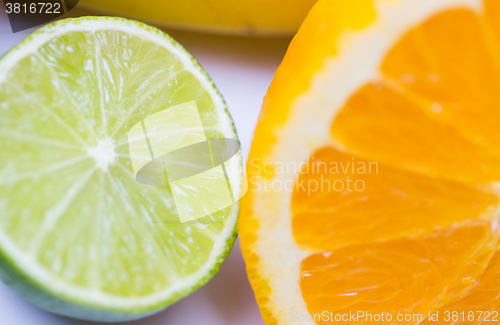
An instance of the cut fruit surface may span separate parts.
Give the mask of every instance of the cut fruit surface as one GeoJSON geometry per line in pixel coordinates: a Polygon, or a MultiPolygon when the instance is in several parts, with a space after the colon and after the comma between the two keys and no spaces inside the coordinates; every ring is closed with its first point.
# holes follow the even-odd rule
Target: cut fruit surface
{"type": "MultiPolygon", "coordinates": [[[[243,251],[250,280],[266,324],[326,324],[343,315],[360,312],[390,316],[386,324],[416,324],[426,322],[430,313],[440,313],[439,323],[454,324],[443,318],[446,311],[468,312],[474,310],[489,312],[491,318],[498,307],[496,285],[498,271],[497,258],[499,205],[500,153],[496,131],[500,123],[497,108],[500,59],[500,8],[497,1],[465,0],[390,0],[326,1],[315,4],[292,43],[265,98],[249,158],[250,191],[243,200],[240,227],[243,251]]],[[[348,324],[381,323],[369,318],[349,319],[348,324]]],[[[481,323],[476,317],[463,323],[481,323]]]]}
{"type": "Polygon", "coordinates": [[[479,219],[494,221],[497,215],[498,199],[496,195],[457,182],[434,178],[372,162],[355,157],[331,148],[325,148],[315,153],[308,166],[311,172],[300,175],[297,181],[305,186],[294,192],[292,199],[292,227],[297,244],[306,251],[329,250],[342,246],[382,240],[397,239],[403,235],[411,237],[432,234],[436,227],[448,227],[466,220],[479,219]],[[316,191],[312,191],[316,183],[321,184],[316,191]],[[345,170],[340,169],[336,171],[336,166],[345,166],[345,170]],[[332,215],[343,216],[333,218],[332,215]]]}
{"type": "MultiPolygon", "coordinates": [[[[409,311],[414,314],[424,315],[437,306],[442,306],[447,302],[459,297],[472,286],[485,268],[493,254],[496,240],[492,240],[490,223],[484,222],[478,225],[469,223],[461,227],[438,230],[431,235],[417,238],[405,238],[384,242],[348,246],[329,252],[315,254],[302,261],[301,284],[302,293],[311,314],[320,314],[325,310],[334,314],[356,313],[361,310],[366,313],[391,315],[396,321],[398,313],[409,311]]],[[[396,323],[405,323],[403,320],[396,323]]]]}
{"type": "MultiPolygon", "coordinates": [[[[467,294],[444,305],[436,311],[441,317],[440,324],[483,324],[497,321],[500,307],[499,297],[500,285],[500,254],[498,250],[490,261],[488,266],[477,282],[467,294]]],[[[430,324],[435,323],[435,317],[432,321],[428,318],[421,324],[430,324]]]]}
{"type": "MultiPolygon", "coordinates": [[[[180,222],[171,188],[167,186],[140,184],[134,175],[127,138],[128,131],[149,116],[177,105],[193,101],[198,110],[205,138],[237,138],[233,123],[222,98],[205,72],[185,49],[164,33],[141,23],[117,18],[84,17],[59,21],[38,30],[0,59],[0,208],[0,274],[4,282],[35,304],[50,311],[74,317],[93,320],[116,321],[139,318],[158,311],[201,286],[213,276],[232,247],[236,236],[237,203],[224,209],[189,222],[180,222]]],[[[235,189],[241,180],[242,160],[240,152],[225,165],[235,189]]],[[[176,145],[181,148],[183,139],[176,145]]]]}

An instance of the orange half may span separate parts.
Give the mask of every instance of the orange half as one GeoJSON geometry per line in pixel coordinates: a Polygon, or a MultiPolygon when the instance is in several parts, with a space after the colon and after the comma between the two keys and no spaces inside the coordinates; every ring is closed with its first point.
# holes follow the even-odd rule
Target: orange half
{"type": "Polygon", "coordinates": [[[431,315],[439,315],[438,324],[478,324],[492,320],[500,305],[500,256],[497,252],[499,234],[500,158],[500,0],[321,0],[312,9],[292,43],[265,98],[248,162],[249,192],[243,199],[240,226],[242,247],[250,280],[266,324],[319,324],[343,321],[355,324],[389,324],[436,323],[431,315]],[[343,319],[352,313],[360,317],[343,319]]]}

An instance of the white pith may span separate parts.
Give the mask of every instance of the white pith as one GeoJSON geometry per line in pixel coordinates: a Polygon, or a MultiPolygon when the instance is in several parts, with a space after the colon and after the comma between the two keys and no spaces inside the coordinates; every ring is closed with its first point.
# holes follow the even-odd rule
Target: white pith
{"type": "MultiPolygon", "coordinates": [[[[360,31],[344,31],[340,36],[337,43],[338,54],[324,59],[323,68],[313,76],[308,90],[299,96],[292,102],[286,123],[276,129],[275,135],[277,139],[271,150],[272,154],[264,158],[265,162],[301,164],[317,150],[326,146],[339,146],[330,138],[330,127],[337,114],[349,98],[365,83],[378,79],[381,63],[388,52],[406,32],[439,12],[454,8],[469,8],[479,13],[484,9],[481,0],[375,0],[374,5],[377,17],[369,26],[360,31]]],[[[258,220],[257,240],[250,248],[259,258],[256,271],[265,279],[270,287],[269,302],[266,306],[273,314],[279,324],[288,324],[292,322],[290,316],[291,311],[304,316],[309,313],[300,288],[300,267],[302,260],[314,253],[303,251],[296,243],[292,232],[291,207],[292,191],[254,191],[252,211],[256,211],[252,217],[258,220]]],[[[283,184],[295,181],[298,175],[291,173],[281,173],[268,180],[259,179],[256,183],[262,187],[276,180],[283,184]]],[[[293,321],[294,324],[316,324],[315,321],[293,321]]]]}
{"type": "MultiPolygon", "coordinates": [[[[184,291],[196,286],[209,274],[217,263],[227,247],[226,241],[232,237],[238,214],[238,204],[234,204],[228,217],[223,230],[216,240],[212,251],[205,264],[188,277],[180,279],[171,286],[144,297],[125,297],[108,294],[97,289],[85,288],[64,282],[52,275],[27,252],[20,249],[9,237],[6,233],[0,230],[0,246],[19,268],[28,274],[32,279],[57,296],[88,305],[97,306],[105,310],[109,308],[124,311],[132,308],[137,309],[154,306],[168,300],[173,294],[184,291]]],[[[39,48],[54,38],[73,31],[88,31],[109,30],[120,31],[145,39],[163,47],[182,61],[184,69],[192,73],[200,82],[210,95],[218,114],[218,126],[220,130],[226,137],[236,139],[233,124],[226,111],[224,103],[208,78],[193,61],[190,55],[174,44],[161,33],[146,29],[144,25],[137,22],[106,18],[96,18],[88,19],[84,18],[72,23],[58,23],[45,28],[8,53],[0,61],[0,84],[7,81],[8,72],[18,62],[30,54],[36,53],[39,48]]],[[[113,147],[106,139],[102,139],[98,146],[83,148],[87,155],[95,160],[96,166],[105,172],[116,156],[113,147]]],[[[242,173],[242,158],[238,157],[227,169],[229,173],[242,173]]]]}
{"type": "Polygon", "coordinates": [[[87,155],[94,159],[97,168],[99,168],[104,171],[108,171],[108,167],[113,163],[117,156],[115,150],[115,146],[111,138],[105,138],[98,141],[97,146],[93,147],[87,147],[87,155]]]}

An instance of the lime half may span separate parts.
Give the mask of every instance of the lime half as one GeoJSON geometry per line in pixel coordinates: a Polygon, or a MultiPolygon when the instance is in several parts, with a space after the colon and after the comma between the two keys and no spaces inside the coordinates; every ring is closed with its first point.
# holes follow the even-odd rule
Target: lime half
{"type": "MultiPolygon", "coordinates": [[[[156,113],[184,105],[198,111],[202,126],[201,139],[237,139],[234,126],[223,99],[205,72],[189,53],[165,33],[144,24],[119,18],[101,17],[84,17],[59,21],[36,31],[0,59],[0,276],[7,285],[34,304],[49,311],[77,318],[101,321],[119,321],[135,319],[157,312],[203,285],[215,274],[231,249],[237,234],[238,203],[184,221],[180,220],[171,186],[144,184],[136,180],[127,135],[134,126],[142,125],[156,113]]],[[[240,151],[223,166],[228,185],[237,192],[242,179],[243,162],[240,151]]],[[[183,147],[183,137],[176,137],[176,147],[183,147]]],[[[218,197],[207,184],[203,185],[206,192],[218,197]]],[[[196,189],[196,179],[190,179],[188,186],[196,189]]]]}

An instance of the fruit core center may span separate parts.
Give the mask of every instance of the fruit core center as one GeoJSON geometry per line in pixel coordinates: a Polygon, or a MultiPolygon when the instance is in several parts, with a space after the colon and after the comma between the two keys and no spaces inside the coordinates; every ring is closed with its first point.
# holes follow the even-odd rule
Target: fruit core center
{"type": "Polygon", "coordinates": [[[104,171],[108,171],[108,166],[114,162],[117,156],[115,150],[115,146],[110,138],[106,138],[98,141],[97,146],[87,148],[88,155],[94,159],[97,167],[104,171]]]}

